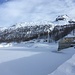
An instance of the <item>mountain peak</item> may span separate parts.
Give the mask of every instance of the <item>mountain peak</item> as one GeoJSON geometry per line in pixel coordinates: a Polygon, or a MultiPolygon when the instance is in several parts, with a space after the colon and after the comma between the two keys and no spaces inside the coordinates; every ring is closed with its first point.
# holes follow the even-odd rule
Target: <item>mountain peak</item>
{"type": "Polygon", "coordinates": [[[67,15],[59,15],[56,19],[56,21],[61,21],[69,19],[69,16],[67,15]]]}

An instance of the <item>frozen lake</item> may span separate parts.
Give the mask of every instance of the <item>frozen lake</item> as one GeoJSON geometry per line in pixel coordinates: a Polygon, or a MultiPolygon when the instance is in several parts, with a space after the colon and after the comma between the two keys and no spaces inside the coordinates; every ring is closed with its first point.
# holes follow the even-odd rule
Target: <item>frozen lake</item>
{"type": "Polygon", "coordinates": [[[47,75],[53,72],[54,71],[62,64],[67,60],[72,57],[72,56],[75,52],[74,48],[71,48],[63,50],[59,52],[55,51],[57,50],[57,44],[40,44],[38,43],[36,44],[24,47],[18,47],[20,46],[16,47],[4,47],[0,48],[0,75],[47,75]]]}

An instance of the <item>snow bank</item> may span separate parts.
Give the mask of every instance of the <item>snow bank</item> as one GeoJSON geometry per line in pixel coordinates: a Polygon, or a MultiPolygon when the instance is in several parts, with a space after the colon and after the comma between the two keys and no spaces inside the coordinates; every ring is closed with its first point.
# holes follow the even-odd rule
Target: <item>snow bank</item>
{"type": "Polygon", "coordinates": [[[6,48],[4,49],[8,48],[7,49],[11,48],[9,49],[14,48],[12,49],[17,48],[22,49],[20,48],[25,49],[38,48],[50,48],[50,45],[53,43],[49,44],[49,43],[38,42],[34,41],[36,42],[32,41],[28,41],[30,42],[25,43],[27,42],[15,43],[4,43],[0,44],[0,48],[6,48]]]}
{"type": "Polygon", "coordinates": [[[71,58],[59,67],[52,73],[47,75],[75,75],[75,54],[71,57],[73,58],[71,58]]]}
{"type": "Polygon", "coordinates": [[[2,43],[1,45],[0,43],[0,47],[11,47],[12,45],[12,43],[2,43]]]}
{"type": "Polygon", "coordinates": [[[47,47],[45,48],[49,47],[49,44],[44,44],[46,43],[42,44],[44,43],[37,43],[33,45],[34,48],[38,48],[36,47],[40,48],[47,47]]]}

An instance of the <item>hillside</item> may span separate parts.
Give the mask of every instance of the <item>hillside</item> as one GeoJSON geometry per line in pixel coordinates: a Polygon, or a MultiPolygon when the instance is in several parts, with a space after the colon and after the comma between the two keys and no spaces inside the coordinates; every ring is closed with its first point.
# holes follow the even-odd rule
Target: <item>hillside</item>
{"type": "Polygon", "coordinates": [[[55,21],[51,22],[53,23],[49,22],[39,22],[35,23],[37,22],[33,23],[35,22],[31,23],[33,22],[29,23],[24,22],[26,23],[18,23],[9,27],[5,28],[1,28],[0,31],[0,40],[1,44],[3,42],[9,42],[7,43],[12,42],[20,42],[29,41],[35,39],[39,40],[40,39],[44,39],[44,41],[46,41],[51,42],[52,40],[56,41],[62,38],[67,35],[73,30],[75,29],[75,25],[74,21],[72,21],[66,18],[68,16],[64,15],[60,15],[62,16],[58,16],[55,21]]]}
{"type": "Polygon", "coordinates": [[[35,24],[31,23],[27,24],[28,23],[19,23],[11,26],[7,28],[1,28],[0,33],[0,42],[9,42],[7,43],[12,42],[22,42],[31,40],[36,39],[36,40],[43,39],[44,39],[44,41],[52,42],[50,41],[52,40],[57,41],[58,40],[69,34],[71,31],[75,29],[75,23],[74,22],[70,23],[69,22],[69,21],[66,22],[66,21],[66,17],[65,20],[60,20],[64,17],[56,17],[58,18],[55,18],[59,20],[55,22],[63,22],[63,23],[64,24],[58,23],[60,24],[51,23],[47,22],[49,23],[35,23],[37,24],[33,23],[35,24]],[[65,25],[64,23],[65,21],[66,23],[65,25]]]}

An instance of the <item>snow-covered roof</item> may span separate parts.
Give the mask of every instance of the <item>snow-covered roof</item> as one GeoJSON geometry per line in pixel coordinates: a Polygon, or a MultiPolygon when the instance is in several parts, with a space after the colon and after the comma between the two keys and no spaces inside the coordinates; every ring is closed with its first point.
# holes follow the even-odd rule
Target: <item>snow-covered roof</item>
{"type": "Polygon", "coordinates": [[[64,36],[67,37],[75,37],[75,35],[71,34],[66,35],[68,36],[64,36]]]}

